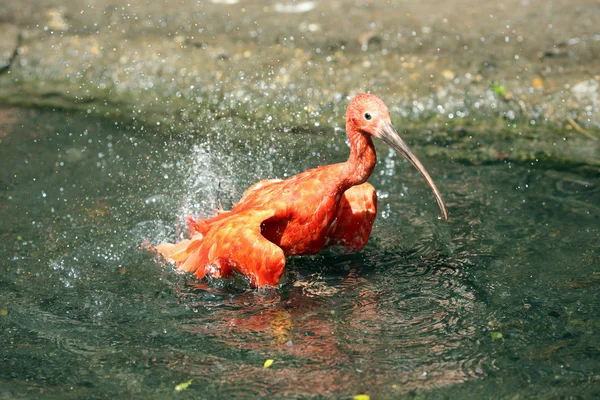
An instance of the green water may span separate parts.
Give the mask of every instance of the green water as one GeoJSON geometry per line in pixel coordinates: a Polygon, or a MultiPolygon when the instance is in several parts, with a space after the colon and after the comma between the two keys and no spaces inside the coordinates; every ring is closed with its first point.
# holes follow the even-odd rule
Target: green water
{"type": "Polygon", "coordinates": [[[203,282],[179,273],[139,247],[146,241],[155,243],[184,234],[183,217],[189,213],[208,215],[220,204],[228,208],[252,182],[262,178],[287,176],[313,166],[342,160],[347,154],[343,131],[314,133],[244,132],[237,122],[223,121],[202,134],[172,138],[158,126],[153,133],[116,122],[50,112],[3,110],[0,131],[0,398],[257,398],[347,398],[368,393],[372,399],[405,398],[593,398],[600,395],[600,179],[509,164],[475,167],[434,159],[422,159],[444,195],[451,216],[448,223],[439,220],[436,203],[416,170],[384,147],[379,147],[379,165],[370,180],[379,191],[379,213],[369,246],[358,255],[329,251],[317,256],[290,259],[281,288],[262,292],[249,289],[243,280],[203,282]],[[192,384],[182,393],[174,392],[175,385],[193,379],[192,384]],[[269,369],[262,368],[266,359],[275,360],[269,369]]]}

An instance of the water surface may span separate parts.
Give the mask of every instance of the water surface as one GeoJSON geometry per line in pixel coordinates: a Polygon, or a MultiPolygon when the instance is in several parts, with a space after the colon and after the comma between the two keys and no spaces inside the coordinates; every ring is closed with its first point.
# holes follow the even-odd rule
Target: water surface
{"type": "Polygon", "coordinates": [[[2,109],[0,121],[0,398],[98,398],[102,397],[159,398],[255,398],[261,394],[273,398],[348,398],[364,392],[375,399],[414,397],[508,398],[533,396],[590,398],[600,395],[600,301],[600,179],[518,165],[465,166],[448,160],[422,159],[442,191],[449,208],[450,222],[441,221],[432,195],[415,169],[382,145],[377,168],[370,180],[379,191],[379,213],[370,243],[363,252],[349,255],[333,249],[317,256],[291,258],[279,290],[252,291],[243,280],[202,281],[178,272],[140,247],[145,242],[156,243],[185,235],[185,214],[211,215],[219,204],[229,208],[249,185],[262,178],[285,177],[314,166],[343,160],[348,152],[343,132],[327,128],[315,133],[247,132],[236,121],[222,121],[200,134],[170,137],[166,129],[141,130],[139,126],[69,114],[2,109]],[[174,393],[175,385],[193,379],[186,392],[174,393]],[[262,367],[267,358],[276,361],[268,370],[262,367]]]}

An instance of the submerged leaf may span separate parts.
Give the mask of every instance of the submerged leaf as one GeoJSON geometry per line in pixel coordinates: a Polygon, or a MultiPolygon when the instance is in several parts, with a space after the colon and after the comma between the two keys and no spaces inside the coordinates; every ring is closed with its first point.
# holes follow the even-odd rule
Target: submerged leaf
{"type": "Polygon", "coordinates": [[[266,369],[270,367],[274,362],[274,360],[272,359],[267,359],[264,363],[264,364],[263,368],[266,369]]]}
{"type": "Polygon", "coordinates": [[[503,341],[503,336],[501,332],[492,332],[490,335],[493,340],[498,340],[502,339],[503,341]]]}
{"type": "Polygon", "coordinates": [[[185,390],[190,386],[193,380],[191,379],[187,381],[179,384],[173,389],[177,392],[179,392],[185,390]]]}
{"type": "Polygon", "coordinates": [[[353,400],[370,400],[370,396],[368,395],[362,394],[358,394],[360,395],[355,395],[353,398],[353,400]]]}

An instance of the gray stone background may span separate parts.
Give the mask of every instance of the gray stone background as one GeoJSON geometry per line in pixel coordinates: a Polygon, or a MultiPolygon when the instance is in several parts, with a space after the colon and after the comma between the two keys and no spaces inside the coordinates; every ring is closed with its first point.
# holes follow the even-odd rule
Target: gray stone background
{"type": "Polygon", "coordinates": [[[400,132],[428,155],[451,157],[466,163],[520,162],[590,174],[599,174],[600,86],[600,1],[592,0],[419,1],[353,0],[322,1],[172,0],[25,0],[4,2],[0,8],[0,105],[73,110],[127,120],[162,132],[201,132],[208,125],[230,120],[256,128],[276,129],[291,133],[326,132],[334,127],[343,127],[343,113],[349,97],[364,90],[376,93],[387,102],[400,132]]]}

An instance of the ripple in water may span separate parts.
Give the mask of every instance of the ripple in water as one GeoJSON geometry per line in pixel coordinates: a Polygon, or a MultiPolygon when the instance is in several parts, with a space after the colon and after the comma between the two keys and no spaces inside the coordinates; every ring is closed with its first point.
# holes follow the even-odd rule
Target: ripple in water
{"type": "Polygon", "coordinates": [[[186,284],[177,288],[183,303],[195,311],[194,316],[180,322],[179,328],[197,337],[203,337],[221,345],[222,357],[219,368],[207,368],[202,354],[196,354],[196,360],[188,360],[185,368],[201,371],[204,379],[224,382],[220,389],[244,396],[251,394],[294,397],[309,393],[327,396],[354,393],[366,387],[389,388],[395,385],[395,392],[400,393],[450,385],[484,376],[493,368],[493,361],[477,350],[478,316],[482,307],[477,301],[474,291],[465,281],[465,260],[443,257],[423,257],[415,252],[393,257],[377,249],[362,254],[295,259],[290,266],[289,282],[278,291],[258,292],[233,286],[195,285],[186,284]],[[318,269],[321,264],[330,266],[320,272],[307,274],[305,262],[318,269]],[[262,364],[268,357],[277,361],[272,368],[263,371],[262,364]],[[340,270],[328,271],[334,263],[340,270]],[[325,294],[311,296],[311,290],[325,294]],[[238,354],[238,360],[232,360],[232,354],[238,354]]]}

